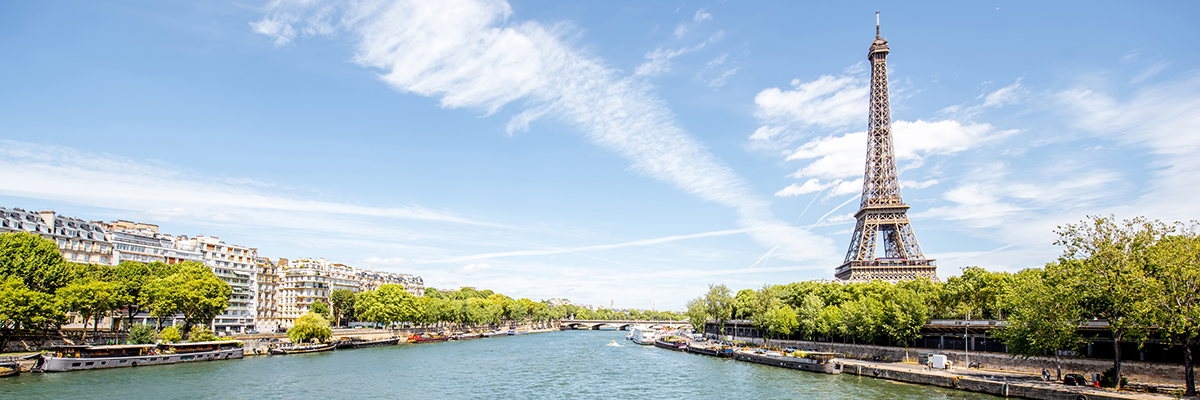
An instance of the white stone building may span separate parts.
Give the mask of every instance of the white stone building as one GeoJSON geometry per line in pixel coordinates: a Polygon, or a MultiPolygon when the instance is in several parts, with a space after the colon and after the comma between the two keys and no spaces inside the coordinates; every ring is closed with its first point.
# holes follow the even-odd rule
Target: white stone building
{"type": "Polygon", "coordinates": [[[227,309],[213,320],[213,331],[224,333],[243,333],[255,329],[257,310],[255,302],[255,291],[257,287],[258,267],[256,263],[257,249],[243,246],[227,244],[214,236],[199,236],[194,238],[180,237],[176,239],[176,244],[186,250],[199,252],[202,256],[204,264],[210,268],[216,276],[228,284],[232,291],[227,309]]]}

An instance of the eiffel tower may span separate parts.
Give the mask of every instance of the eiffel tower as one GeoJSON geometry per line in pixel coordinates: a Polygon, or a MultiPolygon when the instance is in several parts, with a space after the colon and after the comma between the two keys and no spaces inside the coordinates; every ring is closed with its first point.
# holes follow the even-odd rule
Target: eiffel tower
{"type": "Polygon", "coordinates": [[[876,37],[869,49],[868,56],[871,66],[870,108],[866,162],[860,209],[855,215],[857,222],[844,263],[835,270],[836,279],[851,281],[867,281],[877,279],[893,282],[922,276],[937,281],[935,261],[923,255],[906,213],[909,207],[902,199],[893,149],[888,91],[886,57],[889,52],[888,42],[880,36],[877,12],[876,37]],[[880,240],[884,246],[884,257],[876,257],[876,248],[880,240]]]}

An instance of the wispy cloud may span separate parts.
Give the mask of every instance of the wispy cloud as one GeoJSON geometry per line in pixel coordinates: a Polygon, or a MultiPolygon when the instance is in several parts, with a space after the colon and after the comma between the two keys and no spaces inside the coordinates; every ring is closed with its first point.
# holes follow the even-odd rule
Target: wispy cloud
{"type": "Polygon", "coordinates": [[[585,246],[572,248],[559,248],[540,250],[529,250],[498,252],[479,254],[439,259],[423,260],[418,261],[419,264],[430,264],[453,263],[478,260],[525,256],[538,256],[573,253],[581,253],[594,251],[607,250],[633,246],[645,246],[665,243],[682,240],[747,233],[751,229],[734,229],[685,235],[677,235],[651,239],[647,239],[613,244],[585,246]]]}
{"type": "Polygon", "coordinates": [[[260,23],[286,23],[288,15],[306,15],[333,3],[340,11],[338,28],[351,34],[357,47],[355,62],[379,71],[381,79],[398,90],[439,99],[444,107],[476,108],[491,113],[518,100],[535,112],[522,115],[518,128],[542,116],[553,116],[575,126],[592,142],[626,157],[635,171],[660,180],[707,201],[736,209],[740,226],[751,229],[751,236],[767,247],[783,246],[780,257],[796,260],[829,258],[833,253],[830,240],[778,221],[769,209],[769,203],[752,192],[745,181],[678,126],[664,104],[639,80],[623,77],[600,61],[578,51],[559,37],[561,27],[549,28],[534,22],[515,22],[510,5],[501,1],[457,1],[376,3],[352,1],[327,3],[304,1],[275,3],[260,23]]]}
{"type": "Polygon", "coordinates": [[[671,60],[679,56],[697,51],[706,47],[707,45],[723,38],[724,33],[719,31],[705,41],[693,46],[672,50],[667,50],[659,48],[646,54],[645,57],[648,61],[638,66],[635,70],[635,75],[655,76],[670,71],[671,67],[671,60]]]}

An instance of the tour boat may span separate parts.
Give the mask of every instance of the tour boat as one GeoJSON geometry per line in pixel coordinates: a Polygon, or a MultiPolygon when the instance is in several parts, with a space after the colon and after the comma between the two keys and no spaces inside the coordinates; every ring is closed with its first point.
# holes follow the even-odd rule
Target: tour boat
{"type": "Polygon", "coordinates": [[[830,374],[842,374],[842,363],[835,361],[837,353],[817,352],[794,352],[789,355],[760,349],[741,350],[734,353],[734,358],[738,360],[793,369],[830,374]]]}
{"type": "Polygon", "coordinates": [[[269,350],[269,354],[283,355],[309,353],[331,351],[335,349],[336,345],[333,343],[328,343],[326,344],[298,345],[293,345],[278,347],[274,347],[269,350]]]}
{"type": "Polygon", "coordinates": [[[634,342],[640,345],[653,345],[655,340],[658,336],[656,331],[646,326],[639,325],[633,328],[630,334],[630,339],[634,342]]]}
{"type": "Polygon", "coordinates": [[[52,352],[43,354],[36,368],[46,372],[57,372],[92,369],[127,367],[197,361],[209,361],[243,357],[244,348],[241,342],[233,341],[215,341],[191,343],[166,344],[95,346],[78,345],[74,346],[58,346],[51,348],[52,352]]]}
{"type": "Polygon", "coordinates": [[[433,335],[426,333],[427,334],[409,336],[407,340],[409,344],[410,343],[423,343],[442,342],[446,341],[450,339],[450,337],[445,335],[433,335]]]}
{"type": "Polygon", "coordinates": [[[733,357],[733,348],[728,346],[698,342],[690,342],[687,347],[687,352],[717,357],[733,357]]]}

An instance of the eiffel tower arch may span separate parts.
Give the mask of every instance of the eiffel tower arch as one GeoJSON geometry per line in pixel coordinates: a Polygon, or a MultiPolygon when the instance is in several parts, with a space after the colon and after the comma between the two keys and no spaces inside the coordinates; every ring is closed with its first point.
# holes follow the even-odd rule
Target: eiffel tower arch
{"type": "Polygon", "coordinates": [[[853,281],[867,281],[877,279],[895,282],[900,280],[921,277],[937,280],[935,260],[925,258],[906,213],[909,207],[903,202],[895,163],[889,103],[886,58],[889,53],[888,41],[880,36],[877,12],[876,37],[869,48],[868,59],[871,64],[870,107],[867,136],[868,140],[863,188],[859,210],[855,215],[857,222],[844,263],[835,270],[835,277],[840,280],[853,281]],[[877,257],[877,245],[882,242],[883,257],[877,257]]]}

